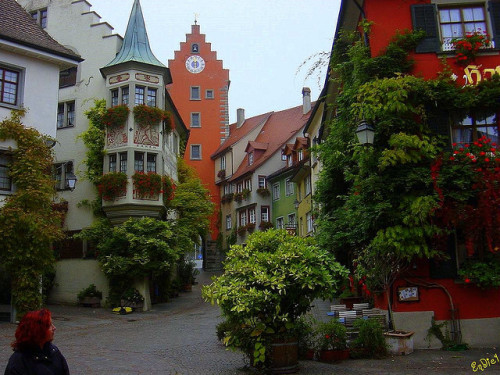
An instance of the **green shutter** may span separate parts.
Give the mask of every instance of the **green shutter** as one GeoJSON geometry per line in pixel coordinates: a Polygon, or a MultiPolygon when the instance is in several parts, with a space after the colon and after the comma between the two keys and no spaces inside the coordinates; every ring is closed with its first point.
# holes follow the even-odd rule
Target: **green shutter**
{"type": "Polygon", "coordinates": [[[491,22],[493,30],[492,31],[492,39],[494,40],[496,49],[500,49],[500,2],[495,1],[497,2],[490,1],[488,4],[488,8],[490,15],[491,22]]]}
{"type": "Polygon", "coordinates": [[[414,30],[423,30],[426,32],[426,36],[416,48],[416,53],[421,53],[440,52],[441,48],[441,43],[439,37],[437,19],[437,10],[435,4],[420,4],[416,5],[412,5],[411,8],[413,27],[414,30]]]}

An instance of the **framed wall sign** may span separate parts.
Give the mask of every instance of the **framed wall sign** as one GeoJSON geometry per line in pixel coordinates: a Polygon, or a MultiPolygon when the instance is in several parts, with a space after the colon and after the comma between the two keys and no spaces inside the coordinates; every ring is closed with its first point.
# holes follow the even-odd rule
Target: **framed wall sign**
{"type": "Polygon", "coordinates": [[[399,287],[397,288],[398,300],[400,302],[410,302],[419,301],[419,290],[417,286],[407,286],[405,287],[399,287]]]}

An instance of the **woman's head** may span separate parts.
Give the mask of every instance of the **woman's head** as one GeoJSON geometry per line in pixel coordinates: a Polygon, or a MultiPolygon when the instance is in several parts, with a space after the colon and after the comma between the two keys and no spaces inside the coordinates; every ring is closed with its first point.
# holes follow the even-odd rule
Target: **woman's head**
{"type": "Polygon", "coordinates": [[[25,314],[21,320],[16,330],[15,335],[16,341],[11,345],[16,349],[21,349],[38,347],[42,347],[47,342],[53,339],[55,327],[52,325],[51,312],[46,309],[41,309],[43,310],[31,311],[25,314]]]}

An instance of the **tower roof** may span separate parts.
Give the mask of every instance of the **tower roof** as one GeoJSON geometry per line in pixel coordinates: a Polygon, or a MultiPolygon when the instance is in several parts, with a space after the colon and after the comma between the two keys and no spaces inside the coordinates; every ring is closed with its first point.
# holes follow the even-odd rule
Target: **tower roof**
{"type": "Polygon", "coordinates": [[[165,68],[165,65],[160,62],[154,55],[150,47],[142,11],[139,0],[134,0],[127,28],[121,49],[114,59],[105,66],[108,67],[132,61],[143,63],[165,68]]]}

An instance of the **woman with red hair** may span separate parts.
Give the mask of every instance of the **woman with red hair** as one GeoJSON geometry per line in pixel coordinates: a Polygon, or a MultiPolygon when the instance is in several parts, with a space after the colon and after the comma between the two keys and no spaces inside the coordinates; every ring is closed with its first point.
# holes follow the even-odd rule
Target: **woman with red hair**
{"type": "Polygon", "coordinates": [[[55,327],[52,322],[50,310],[45,309],[35,311],[31,311],[25,314],[21,320],[16,330],[15,335],[16,340],[12,344],[14,352],[10,358],[7,367],[5,371],[5,375],[69,375],[69,371],[67,363],[64,357],[58,349],[52,342],[54,337],[55,327]]]}

